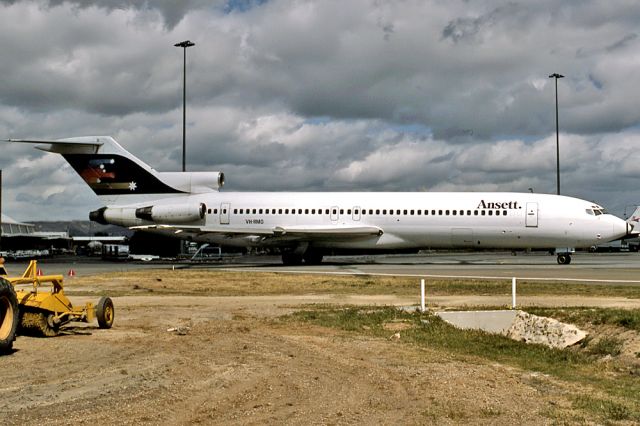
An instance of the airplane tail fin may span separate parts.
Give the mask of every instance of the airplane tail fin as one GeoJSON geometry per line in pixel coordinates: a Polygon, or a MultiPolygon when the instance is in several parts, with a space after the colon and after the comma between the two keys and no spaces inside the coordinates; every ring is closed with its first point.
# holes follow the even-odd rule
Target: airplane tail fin
{"type": "Polygon", "coordinates": [[[216,191],[224,184],[224,174],[220,172],[158,172],[126,150],[110,136],[92,136],[53,140],[10,139],[11,142],[34,143],[39,150],[61,154],[83,180],[106,205],[123,204],[132,204],[148,200],[150,196],[190,194],[216,191]]]}

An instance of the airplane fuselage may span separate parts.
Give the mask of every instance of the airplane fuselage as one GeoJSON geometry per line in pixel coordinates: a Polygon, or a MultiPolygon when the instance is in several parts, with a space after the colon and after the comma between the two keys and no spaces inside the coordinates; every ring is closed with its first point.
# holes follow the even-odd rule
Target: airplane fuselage
{"type": "MultiPolygon", "coordinates": [[[[214,193],[155,199],[153,206],[194,205],[204,204],[206,212],[203,218],[182,224],[183,229],[190,225],[198,227],[200,231],[192,235],[193,240],[240,246],[286,245],[294,231],[268,237],[235,235],[233,230],[250,229],[262,229],[267,232],[275,228],[310,229],[364,227],[377,227],[382,231],[378,234],[344,238],[334,234],[331,238],[321,238],[321,232],[309,241],[310,247],[318,249],[344,249],[391,250],[437,248],[536,248],[587,247],[624,236],[627,232],[626,223],[617,217],[607,214],[601,214],[602,208],[589,202],[569,197],[543,194],[513,193],[471,193],[331,192],[301,193],[279,192],[219,192],[214,193]]],[[[131,227],[148,225],[153,222],[135,217],[132,212],[148,203],[138,203],[119,215],[111,216],[109,222],[131,227]]],[[[158,232],[173,233],[171,229],[155,228],[158,232]]]]}

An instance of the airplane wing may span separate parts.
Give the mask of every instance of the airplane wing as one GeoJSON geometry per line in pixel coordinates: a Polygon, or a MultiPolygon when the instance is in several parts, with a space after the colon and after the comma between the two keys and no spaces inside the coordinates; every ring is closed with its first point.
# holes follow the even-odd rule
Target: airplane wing
{"type": "Polygon", "coordinates": [[[173,231],[177,234],[182,233],[191,233],[199,235],[210,234],[216,234],[230,238],[255,236],[260,237],[285,237],[289,240],[313,240],[327,238],[353,239],[371,236],[380,236],[384,233],[381,228],[374,226],[276,226],[272,228],[244,227],[240,228],[228,227],[223,225],[216,227],[206,227],[156,224],[131,227],[132,230],[162,230],[173,231]]]}

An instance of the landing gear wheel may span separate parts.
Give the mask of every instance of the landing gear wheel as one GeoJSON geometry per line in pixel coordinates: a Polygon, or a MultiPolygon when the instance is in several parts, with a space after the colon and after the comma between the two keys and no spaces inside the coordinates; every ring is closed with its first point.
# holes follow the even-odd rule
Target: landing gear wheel
{"type": "Polygon", "coordinates": [[[12,284],[3,278],[0,278],[0,354],[10,352],[16,336],[16,332],[19,320],[19,314],[17,298],[12,284]]]}
{"type": "Polygon", "coordinates": [[[303,260],[303,259],[302,255],[295,253],[291,252],[287,252],[289,253],[283,253],[282,256],[282,260],[284,265],[290,266],[297,265],[301,265],[303,260]]]}
{"type": "Polygon", "coordinates": [[[114,305],[111,299],[107,297],[102,297],[99,301],[96,307],[96,315],[99,326],[99,328],[104,329],[108,329],[112,327],[115,315],[114,305]]]}
{"type": "Polygon", "coordinates": [[[306,252],[303,256],[304,262],[309,265],[318,265],[322,263],[323,256],[322,253],[314,252],[306,252]]]}
{"type": "Polygon", "coordinates": [[[35,336],[54,337],[59,334],[60,324],[54,321],[54,315],[46,311],[35,309],[25,309],[21,312],[20,329],[20,334],[35,336]]]}
{"type": "Polygon", "coordinates": [[[557,263],[561,265],[567,265],[571,263],[571,256],[568,254],[558,254],[557,259],[557,263]]]}

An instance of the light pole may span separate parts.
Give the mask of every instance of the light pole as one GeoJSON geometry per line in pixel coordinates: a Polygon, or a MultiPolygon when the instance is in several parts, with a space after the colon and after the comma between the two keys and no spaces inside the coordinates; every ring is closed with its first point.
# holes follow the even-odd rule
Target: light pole
{"type": "Polygon", "coordinates": [[[174,45],[176,47],[182,47],[184,52],[183,69],[183,143],[182,168],[182,172],[186,171],[186,51],[188,47],[195,46],[195,43],[188,40],[181,42],[174,45]]]}
{"type": "Polygon", "coordinates": [[[560,195],[560,162],[559,139],[559,132],[558,109],[558,87],[557,82],[559,78],[564,78],[564,76],[557,73],[549,75],[549,78],[555,78],[555,90],[556,124],[556,142],[557,164],[557,195],[560,195]]]}

